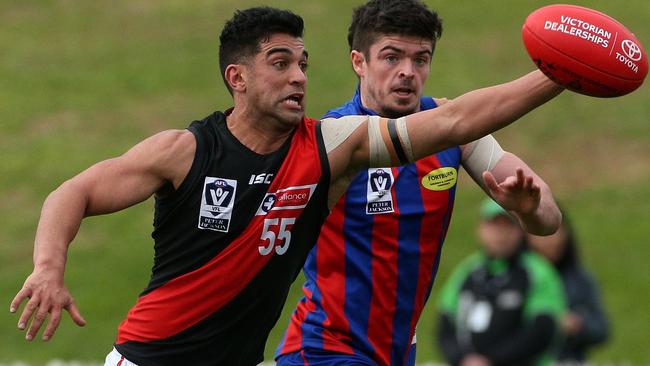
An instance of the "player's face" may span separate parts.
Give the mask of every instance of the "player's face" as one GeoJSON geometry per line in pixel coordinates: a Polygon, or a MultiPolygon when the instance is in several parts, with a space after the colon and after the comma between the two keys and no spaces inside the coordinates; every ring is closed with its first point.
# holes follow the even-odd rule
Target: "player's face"
{"type": "Polygon", "coordinates": [[[416,37],[392,35],[387,35],[379,38],[370,48],[366,60],[355,70],[360,77],[362,100],[365,106],[386,117],[399,117],[419,111],[419,100],[422,94],[422,88],[429,75],[430,67],[433,49],[431,41],[416,37]]]}
{"type": "Polygon", "coordinates": [[[519,243],[523,236],[523,232],[517,224],[511,221],[505,216],[500,215],[490,219],[481,221],[478,228],[478,235],[484,248],[488,255],[498,258],[508,257],[516,251],[519,243]]]}
{"type": "Polygon", "coordinates": [[[251,66],[247,67],[244,76],[246,80],[246,97],[250,108],[256,109],[258,113],[265,117],[269,117],[284,126],[294,126],[301,122],[305,112],[305,95],[307,83],[306,69],[307,65],[307,53],[305,49],[303,40],[286,34],[275,34],[260,43],[260,51],[255,57],[251,66]]]}

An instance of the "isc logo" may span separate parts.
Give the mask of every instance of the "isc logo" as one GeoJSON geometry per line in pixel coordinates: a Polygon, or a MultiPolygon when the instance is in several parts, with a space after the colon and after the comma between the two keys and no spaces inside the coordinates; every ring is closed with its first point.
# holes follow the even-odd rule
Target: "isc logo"
{"type": "Polygon", "coordinates": [[[252,174],[249,180],[249,185],[260,184],[270,184],[272,180],[273,176],[273,174],[269,173],[264,173],[260,174],[252,174]]]}

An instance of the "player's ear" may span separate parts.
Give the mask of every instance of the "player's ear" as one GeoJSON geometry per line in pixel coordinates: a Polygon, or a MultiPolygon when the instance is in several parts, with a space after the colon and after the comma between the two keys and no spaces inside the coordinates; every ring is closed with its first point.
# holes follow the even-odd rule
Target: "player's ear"
{"type": "Polygon", "coordinates": [[[364,76],[365,72],[365,64],[366,62],[365,57],[363,53],[356,50],[352,50],[350,54],[350,55],[352,66],[356,74],[360,77],[364,76]]]}
{"type": "Polygon", "coordinates": [[[224,73],[225,75],[225,79],[233,91],[237,91],[241,92],[245,91],[246,87],[246,78],[245,73],[246,71],[243,65],[237,64],[228,65],[224,73]]]}

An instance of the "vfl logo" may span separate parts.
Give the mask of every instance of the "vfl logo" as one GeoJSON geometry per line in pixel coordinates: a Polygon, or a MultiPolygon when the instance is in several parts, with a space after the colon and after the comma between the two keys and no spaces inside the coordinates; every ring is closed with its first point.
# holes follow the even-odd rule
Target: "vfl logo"
{"type": "Polygon", "coordinates": [[[622,41],[621,46],[625,55],[631,59],[633,61],[638,61],[642,58],[642,54],[641,49],[635,42],[626,39],[622,41]]]}
{"type": "Polygon", "coordinates": [[[228,231],[234,205],[234,199],[236,191],[237,181],[235,180],[211,177],[206,177],[205,179],[198,225],[199,229],[205,229],[223,232],[228,231]]]}
{"type": "Polygon", "coordinates": [[[391,188],[392,184],[392,175],[387,173],[383,169],[378,169],[371,173],[369,171],[369,178],[372,191],[376,193],[381,196],[382,196],[391,188]]]}
{"type": "Polygon", "coordinates": [[[207,205],[214,206],[223,207],[227,207],[232,199],[234,191],[234,187],[229,185],[225,180],[217,179],[211,183],[205,184],[204,191],[205,198],[207,205]]]}
{"type": "Polygon", "coordinates": [[[391,168],[381,168],[377,169],[368,169],[367,197],[366,212],[368,214],[378,214],[394,212],[391,189],[394,179],[391,168]]]}

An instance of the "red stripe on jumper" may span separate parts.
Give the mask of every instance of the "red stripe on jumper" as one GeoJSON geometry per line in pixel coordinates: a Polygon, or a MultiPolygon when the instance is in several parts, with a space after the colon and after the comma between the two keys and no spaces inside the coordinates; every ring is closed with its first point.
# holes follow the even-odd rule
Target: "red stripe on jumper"
{"type": "MultiPolygon", "coordinates": [[[[155,290],[140,297],[134,307],[130,310],[126,319],[119,326],[117,344],[133,341],[144,342],[168,338],[196,324],[220,309],[238,295],[269,261],[276,252],[264,256],[259,254],[257,246],[266,245],[266,240],[262,241],[261,236],[264,219],[290,216],[298,218],[304,209],[272,210],[265,216],[254,216],[246,229],[222,251],[202,267],[173,279],[155,290]]],[[[275,192],[286,187],[317,183],[321,176],[320,162],[315,140],[314,120],[301,123],[293,138],[292,145],[285,159],[268,191],[275,192]],[[304,164],[305,159],[315,156],[318,164],[304,164]]]]}
{"type": "MultiPolygon", "coordinates": [[[[433,191],[426,188],[422,185],[421,181],[423,177],[433,170],[442,167],[437,159],[434,155],[416,162],[416,166],[420,183],[420,191],[425,213],[422,218],[420,237],[420,249],[419,272],[411,324],[410,339],[412,339],[415,333],[415,328],[425,305],[425,298],[428,291],[432,285],[433,277],[433,268],[437,257],[441,248],[441,244],[447,229],[445,221],[450,214],[450,190],[438,191],[433,191]]],[[[407,347],[405,357],[408,356],[409,349],[407,347]]]]}
{"type": "Polygon", "coordinates": [[[303,287],[303,292],[305,295],[305,299],[298,303],[296,308],[292,314],[282,344],[281,348],[277,353],[282,355],[295,352],[301,349],[302,345],[302,329],[301,327],[308,313],[315,311],[315,304],[311,301],[312,292],[303,287]]]}
{"type": "Polygon", "coordinates": [[[127,318],[120,326],[117,342],[119,344],[129,341],[138,341],[143,342],[167,338],[197,323],[221,308],[235,297],[257,274],[268,262],[274,254],[263,256],[256,252],[260,236],[259,227],[263,220],[263,216],[257,216],[252,221],[248,229],[218,255],[201,268],[178,277],[153,291],[139,298],[137,303],[129,312],[127,318]]]}
{"type": "Polygon", "coordinates": [[[337,205],[328,218],[323,227],[320,234],[316,257],[317,263],[317,288],[326,290],[321,292],[321,306],[326,316],[322,325],[325,330],[322,335],[323,341],[323,349],[350,354],[355,353],[351,347],[350,326],[345,314],[346,290],[345,251],[345,241],[340,233],[344,225],[344,216],[345,196],[338,200],[337,205]]]}
{"type": "MultiPolygon", "coordinates": [[[[374,359],[385,365],[390,364],[390,351],[392,347],[393,321],[396,305],[398,270],[398,248],[399,222],[396,218],[399,214],[398,204],[394,201],[394,213],[374,215],[371,249],[372,249],[372,291],[371,304],[368,321],[368,329],[367,336],[376,353],[374,359]]],[[[392,168],[393,175],[397,180],[398,168],[392,168]]],[[[396,197],[395,184],[391,187],[392,197],[396,197]]]]}

